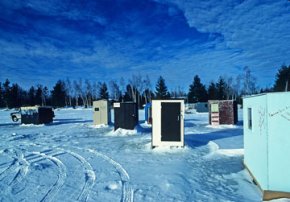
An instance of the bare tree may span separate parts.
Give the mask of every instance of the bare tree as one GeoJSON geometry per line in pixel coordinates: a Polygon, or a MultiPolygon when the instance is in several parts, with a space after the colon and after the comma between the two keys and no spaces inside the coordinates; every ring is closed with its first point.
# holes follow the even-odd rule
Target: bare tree
{"type": "Polygon", "coordinates": [[[144,85],[145,91],[144,89],[143,95],[145,99],[145,103],[151,102],[151,98],[152,100],[151,95],[152,87],[150,79],[148,75],[147,74],[144,80],[143,79],[144,85]]]}
{"type": "Polygon", "coordinates": [[[242,75],[237,75],[235,81],[233,85],[234,96],[233,99],[236,100],[240,93],[241,89],[241,87],[242,75]]]}
{"type": "Polygon", "coordinates": [[[74,81],[74,86],[76,93],[76,103],[77,103],[76,105],[78,106],[78,98],[82,98],[81,99],[83,103],[83,105],[86,105],[87,104],[86,101],[84,94],[83,88],[82,79],[79,79],[79,81],[74,81]]]}
{"type": "Polygon", "coordinates": [[[231,75],[230,77],[224,76],[224,79],[226,84],[225,88],[226,98],[227,100],[235,98],[234,97],[234,93],[233,82],[233,78],[231,75]]]}
{"type": "Polygon", "coordinates": [[[144,83],[142,79],[142,76],[140,74],[136,75],[133,74],[131,78],[130,80],[129,78],[129,85],[131,86],[131,90],[133,101],[136,102],[140,103],[141,95],[142,91],[143,93],[144,87],[144,83]]]}
{"type": "Polygon", "coordinates": [[[126,86],[125,81],[123,77],[121,77],[119,82],[120,86],[121,96],[123,97],[124,94],[126,90],[125,88],[126,86]]]}
{"type": "Polygon", "coordinates": [[[41,96],[42,100],[42,106],[46,106],[46,101],[49,95],[49,91],[47,87],[45,86],[43,89],[42,94],[42,98],[41,96]]]}
{"type": "Polygon", "coordinates": [[[65,87],[67,98],[66,96],[66,101],[67,105],[72,106],[72,98],[74,94],[74,89],[72,84],[69,78],[67,78],[65,82],[65,87]]]}
{"type": "Polygon", "coordinates": [[[99,99],[100,99],[100,90],[102,86],[102,83],[101,82],[97,82],[96,85],[96,98],[99,99]]]}
{"type": "Polygon", "coordinates": [[[243,94],[246,95],[250,95],[256,92],[257,89],[256,84],[256,77],[253,76],[251,71],[248,66],[244,67],[243,80],[243,94]]]}
{"type": "Polygon", "coordinates": [[[118,85],[116,81],[112,80],[109,82],[110,91],[111,91],[110,95],[111,93],[111,98],[114,100],[119,100],[120,96],[121,96],[121,92],[118,85]]]}
{"type": "Polygon", "coordinates": [[[85,82],[85,90],[84,88],[85,93],[84,91],[85,96],[86,106],[91,107],[92,105],[93,97],[92,99],[93,95],[93,87],[89,80],[86,79],[85,82]]]}
{"type": "Polygon", "coordinates": [[[98,98],[98,89],[99,87],[97,82],[94,82],[92,86],[92,99],[95,100],[98,98]]]}

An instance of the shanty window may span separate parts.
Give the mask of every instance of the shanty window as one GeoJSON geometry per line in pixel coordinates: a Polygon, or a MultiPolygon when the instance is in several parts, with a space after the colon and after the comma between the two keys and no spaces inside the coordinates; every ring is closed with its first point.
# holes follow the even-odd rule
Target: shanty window
{"type": "Polygon", "coordinates": [[[252,108],[248,108],[248,129],[252,129],[252,108]]]}

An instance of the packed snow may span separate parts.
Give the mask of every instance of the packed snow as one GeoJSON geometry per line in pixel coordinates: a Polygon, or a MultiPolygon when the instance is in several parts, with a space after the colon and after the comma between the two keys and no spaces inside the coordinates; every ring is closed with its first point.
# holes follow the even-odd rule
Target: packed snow
{"type": "MultiPolygon", "coordinates": [[[[185,114],[185,148],[151,148],[151,126],[144,122],[144,112],[139,110],[140,124],[133,130],[119,129],[115,132],[113,125],[107,126],[93,126],[92,109],[60,109],[55,111],[55,118],[53,123],[48,125],[23,125],[11,122],[10,115],[11,110],[0,110],[0,201],[118,201],[201,201],[214,202],[218,201],[253,202],[261,201],[261,193],[243,166],[243,135],[242,122],[235,126],[208,126],[208,113],[185,114]]],[[[287,199],[281,199],[276,201],[287,201],[287,199]]]]}

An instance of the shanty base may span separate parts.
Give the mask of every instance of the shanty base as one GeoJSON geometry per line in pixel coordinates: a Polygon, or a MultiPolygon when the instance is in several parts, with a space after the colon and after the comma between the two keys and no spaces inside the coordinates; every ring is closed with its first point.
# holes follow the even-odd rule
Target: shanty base
{"type": "Polygon", "coordinates": [[[269,190],[263,190],[258,182],[249,169],[243,161],[244,166],[247,170],[253,179],[253,182],[258,186],[262,193],[263,197],[263,201],[274,200],[272,199],[286,198],[290,198],[290,193],[288,192],[271,191],[269,190]]]}

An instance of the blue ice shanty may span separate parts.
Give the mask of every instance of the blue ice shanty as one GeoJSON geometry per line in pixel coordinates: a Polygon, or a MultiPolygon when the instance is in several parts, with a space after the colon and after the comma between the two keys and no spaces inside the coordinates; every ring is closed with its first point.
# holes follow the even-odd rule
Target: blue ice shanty
{"type": "Polygon", "coordinates": [[[144,108],[145,112],[145,122],[149,124],[153,123],[152,122],[152,103],[150,102],[151,103],[147,103],[144,108]]]}
{"type": "Polygon", "coordinates": [[[256,183],[262,191],[263,200],[270,200],[278,198],[290,198],[290,160],[289,156],[290,152],[290,92],[277,92],[275,93],[268,93],[245,97],[243,99],[244,138],[244,163],[246,167],[256,183]]]}

